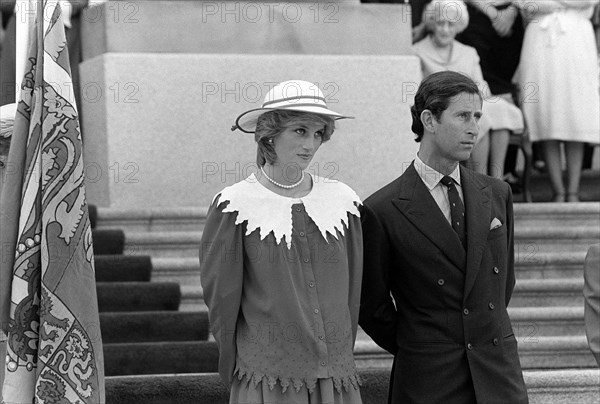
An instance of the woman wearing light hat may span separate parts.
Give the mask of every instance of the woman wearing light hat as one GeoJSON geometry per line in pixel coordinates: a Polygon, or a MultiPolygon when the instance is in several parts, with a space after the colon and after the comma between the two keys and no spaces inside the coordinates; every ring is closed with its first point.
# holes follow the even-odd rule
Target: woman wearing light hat
{"type": "Polygon", "coordinates": [[[353,349],[357,328],[362,270],[362,235],[358,207],[360,201],[355,192],[343,183],[304,173],[319,147],[331,137],[336,119],[349,118],[329,109],[321,91],[312,83],[295,80],[280,83],[267,93],[262,107],[248,111],[239,116],[232,129],[254,134],[257,145],[258,174],[226,188],[216,195],[209,210],[200,248],[201,279],[212,331],[220,350],[219,369],[221,377],[231,389],[230,403],[340,403],[361,404],[359,381],[353,358],[353,349]]]}

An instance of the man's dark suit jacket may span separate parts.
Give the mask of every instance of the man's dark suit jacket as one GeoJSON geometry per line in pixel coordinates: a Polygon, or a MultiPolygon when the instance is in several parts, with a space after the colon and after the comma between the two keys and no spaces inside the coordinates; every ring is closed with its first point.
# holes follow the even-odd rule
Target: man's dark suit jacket
{"type": "Polygon", "coordinates": [[[465,204],[468,247],[466,251],[412,164],[403,175],[368,198],[364,203],[362,213],[365,261],[359,324],[376,343],[395,355],[390,391],[390,404],[417,403],[507,403],[516,404],[529,402],[517,351],[517,344],[506,309],[515,283],[514,269],[512,193],[505,182],[461,168],[461,180],[465,204]],[[499,221],[502,225],[492,230],[490,225],[499,221]]]}

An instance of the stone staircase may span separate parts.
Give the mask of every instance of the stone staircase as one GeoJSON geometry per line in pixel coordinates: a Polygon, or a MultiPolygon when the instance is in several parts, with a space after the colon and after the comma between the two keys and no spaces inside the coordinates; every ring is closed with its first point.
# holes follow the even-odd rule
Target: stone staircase
{"type": "MultiPolygon", "coordinates": [[[[215,342],[208,341],[208,317],[206,311],[178,311],[182,295],[178,282],[158,281],[150,282],[153,270],[150,256],[137,254],[131,255],[123,254],[125,235],[121,230],[92,229],[94,242],[97,289],[100,318],[100,327],[103,340],[106,376],[128,375],[212,372],[216,370],[218,359],[218,351],[215,342]]],[[[95,210],[91,208],[92,226],[95,226],[95,210]]]]}
{"type": "MultiPolygon", "coordinates": [[[[540,398],[531,402],[552,402],[541,397],[567,397],[566,401],[582,403],[600,392],[600,376],[586,342],[583,321],[583,262],[588,246],[600,240],[600,202],[573,204],[515,204],[515,260],[517,282],[509,310],[519,344],[520,356],[530,391],[540,398]]],[[[203,208],[165,208],[139,209],[135,211],[98,208],[97,232],[118,228],[124,232],[123,253],[130,260],[150,258],[152,264],[151,283],[135,282],[122,289],[115,285],[114,295],[127,295],[134,288],[152,288],[153,284],[179,284],[181,293],[179,312],[164,306],[162,314],[132,316],[130,321],[154,322],[156,327],[144,334],[151,340],[138,340],[139,351],[129,351],[131,342],[109,342],[107,351],[127,362],[141,352],[168,351],[172,361],[183,361],[191,364],[168,373],[193,373],[179,379],[166,378],[194,397],[192,401],[173,401],[169,402],[214,403],[201,391],[210,391],[226,402],[226,391],[216,377],[216,353],[214,345],[203,336],[185,337],[189,332],[185,327],[206,328],[206,307],[202,301],[198,257],[199,245],[207,209],[203,208]],[[161,331],[172,326],[158,327],[163,320],[179,325],[178,331],[161,335],[161,331]],[[187,315],[195,316],[179,322],[178,317],[187,315]],[[201,356],[205,350],[212,350],[209,356],[201,356]],[[197,391],[198,384],[207,386],[197,391]]],[[[373,377],[387,376],[392,358],[361,332],[357,341],[355,351],[357,363],[362,372],[373,377]]],[[[153,376],[132,378],[125,373],[111,372],[122,377],[109,378],[109,388],[121,392],[114,397],[122,397],[126,385],[153,385],[153,376]]],[[[151,353],[138,357],[140,366],[128,375],[155,373],[147,370],[156,365],[151,353]]],[[[117,302],[112,314],[104,313],[101,322],[118,316],[117,302]]],[[[371,393],[376,401],[385,389],[379,386],[371,393]]],[[[101,281],[99,291],[106,286],[101,281]]]]}

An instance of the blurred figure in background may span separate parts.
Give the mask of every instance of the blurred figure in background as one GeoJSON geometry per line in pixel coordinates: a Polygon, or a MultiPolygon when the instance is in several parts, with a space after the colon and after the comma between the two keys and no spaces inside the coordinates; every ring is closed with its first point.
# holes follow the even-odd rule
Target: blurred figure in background
{"type": "Polygon", "coordinates": [[[521,105],[527,121],[531,142],[540,142],[553,189],[555,202],[579,202],[579,190],[585,142],[596,144],[600,143],[600,106],[598,57],[593,28],[590,20],[595,6],[600,0],[516,0],[516,4],[521,8],[527,22],[520,62],[515,78],[521,90],[521,105]],[[568,181],[566,189],[562,179],[561,144],[564,144],[568,181]]]}
{"type": "Polygon", "coordinates": [[[425,7],[423,15],[423,22],[428,35],[413,46],[414,53],[421,59],[423,77],[439,71],[450,70],[466,74],[477,83],[484,97],[483,116],[480,122],[480,130],[478,142],[467,165],[478,172],[502,179],[504,172],[504,165],[510,132],[522,133],[524,128],[523,116],[520,110],[510,102],[510,95],[502,96],[493,96],[488,84],[485,80],[479,63],[480,59],[476,50],[455,40],[456,35],[464,30],[468,26],[469,17],[465,4],[459,0],[434,0],[425,7]]]}
{"type": "Polygon", "coordinates": [[[469,22],[465,30],[457,35],[457,40],[476,49],[479,56],[483,76],[489,86],[491,93],[495,95],[512,94],[514,86],[511,80],[519,63],[524,31],[522,19],[517,7],[512,0],[466,0],[466,4],[469,15],[469,22]]]}
{"type": "MultiPolygon", "coordinates": [[[[512,79],[519,63],[524,31],[523,21],[518,8],[513,0],[466,0],[467,9],[469,14],[469,22],[466,29],[456,36],[458,41],[475,48],[480,58],[480,63],[483,76],[489,86],[491,94],[501,96],[509,102],[514,103],[516,94],[512,79]]],[[[518,146],[514,145],[508,145],[504,171],[508,173],[503,177],[509,183],[516,184],[516,161],[518,146]]],[[[498,141],[502,142],[509,140],[497,136],[489,138],[491,142],[498,141]]],[[[501,149],[506,146],[500,144],[490,146],[494,149],[501,149]]]]}

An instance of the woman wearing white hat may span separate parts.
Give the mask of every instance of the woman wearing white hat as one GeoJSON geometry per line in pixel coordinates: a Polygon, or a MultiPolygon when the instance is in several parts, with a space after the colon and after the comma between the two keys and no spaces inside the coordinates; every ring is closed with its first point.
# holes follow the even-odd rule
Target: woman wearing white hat
{"type": "Polygon", "coordinates": [[[212,332],[219,346],[219,371],[226,384],[231,387],[230,403],[361,403],[358,378],[353,357],[353,348],[356,335],[362,274],[362,235],[358,207],[360,201],[355,192],[343,183],[304,173],[319,148],[333,133],[335,119],[350,118],[328,109],[321,90],[309,82],[294,80],[278,84],[267,95],[261,108],[248,111],[238,117],[233,128],[256,135],[258,173],[217,193],[209,210],[200,248],[201,278],[205,301],[208,306],[212,332]]]}

